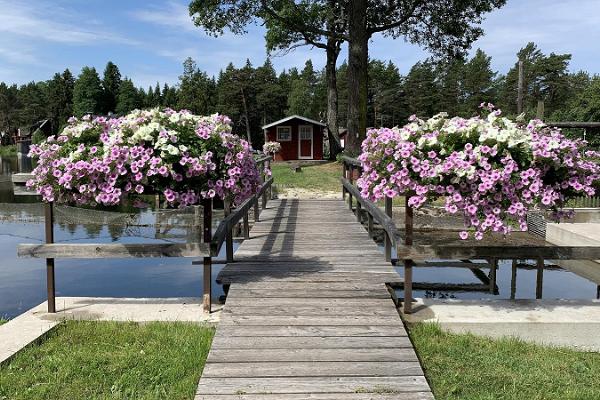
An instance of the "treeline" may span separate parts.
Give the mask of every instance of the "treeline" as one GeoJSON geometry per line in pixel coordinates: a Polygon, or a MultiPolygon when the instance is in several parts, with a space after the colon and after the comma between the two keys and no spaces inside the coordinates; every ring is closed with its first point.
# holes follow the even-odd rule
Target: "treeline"
{"type": "MultiPolygon", "coordinates": [[[[183,65],[183,72],[177,85],[157,84],[148,88],[138,88],[130,78],[123,77],[115,64],[109,61],[101,77],[95,68],[84,67],[76,79],[68,69],[43,82],[33,82],[19,86],[0,83],[0,131],[11,132],[18,127],[31,125],[42,119],[50,119],[54,131],[59,131],[70,115],[99,114],[123,114],[137,108],[162,106],[180,109],[185,108],[198,114],[222,113],[231,116],[236,134],[250,137],[255,147],[262,145],[261,125],[295,113],[317,120],[325,120],[327,105],[325,73],[314,68],[310,59],[301,69],[293,68],[277,74],[268,58],[263,65],[255,67],[248,61],[240,68],[230,64],[215,77],[201,71],[193,60],[188,58],[183,65]]],[[[471,59],[429,60],[416,63],[406,75],[402,75],[393,63],[371,59],[368,71],[368,126],[391,126],[404,124],[411,113],[426,117],[444,110],[451,115],[470,116],[478,112],[478,104],[491,101],[510,115],[517,115],[517,63],[504,75],[491,68],[491,58],[479,49],[471,59]]],[[[600,121],[600,77],[583,72],[568,73],[569,54],[545,54],[531,42],[516,54],[524,65],[524,111],[527,117],[542,116],[547,120],[600,121]]],[[[345,126],[347,118],[347,67],[345,63],[338,66],[339,126],[345,126]]]]}

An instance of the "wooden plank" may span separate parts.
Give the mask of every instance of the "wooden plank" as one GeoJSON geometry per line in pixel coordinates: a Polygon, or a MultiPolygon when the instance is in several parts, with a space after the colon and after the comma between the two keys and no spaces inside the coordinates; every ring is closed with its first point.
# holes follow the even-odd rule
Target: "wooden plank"
{"type": "Polygon", "coordinates": [[[300,305],[294,306],[287,305],[283,306],[272,306],[268,307],[258,304],[254,306],[250,305],[233,307],[225,307],[222,314],[228,314],[234,316],[280,316],[284,315],[305,316],[346,316],[350,317],[355,316],[388,316],[395,311],[394,304],[390,301],[388,306],[376,308],[364,308],[360,309],[350,306],[331,306],[327,305],[313,306],[300,305]]]}
{"type": "Polygon", "coordinates": [[[309,290],[305,289],[301,290],[288,290],[284,292],[279,292],[271,290],[257,289],[239,290],[234,286],[232,285],[229,291],[229,296],[236,296],[240,298],[256,298],[260,299],[265,298],[363,298],[386,299],[390,299],[390,295],[386,292],[378,291],[375,292],[369,291],[338,290],[326,292],[317,289],[313,290],[309,290]]]}
{"type": "Polygon", "coordinates": [[[401,394],[395,393],[324,393],[278,394],[263,393],[253,394],[243,394],[239,393],[230,395],[224,394],[197,395],[196,400],[338,400],[342,399],[349,400],[434,400],[433,395],[429,392],[406,392],[401,394]]]}
{"type": "MultiPolygon", "coordinates": [[[[326,303],[321,298],[265,298],[260,301],[260,306],[280,306],[289,305],[293,306],[300,305],[315,305],[317,306],[325,304],[332,306],[366,307],[368,308],[373,307],[388,306],[391,301],[389,297],[387,298],[378,299],[348,298],[330,298],[326,299],[326,303]]],[[[228,296],[226,300],[226,307],[248,306],[248,300],[245,298],[240,298],[236,296],[228,296]]]]}
{"type": "Polygon", "coordinates": [[[363,336],[373,337],[378,336],[405,336],[407,334],[403,327],[397,324],[383,325],[324,325],[320,326],[312,325],[305,326],[291,325],[273,325],[269,326],[263,325],[244,325],[240,324],[234,325],[220,324],[218,330],[218,334],[224,336],[235,336],[292,337],[304,336],[305,337],[315,336],[324,337],[340,337],[363,336]]]}
{"type": "Polygon", "coordinates": [[[198,394],[228,394],[251,393],[271,393],[275,394],[298,393],[354,393],[358,392],[367,393],[371,392],[375,393],[390,392],[396,393],[426,391],[430,389],[424,376],[364,377],[295,377],[273,378],[202,378],[198,388],[198,394]]]}
{"type": "Polygon", "coordinates": [[[353,347],[351,348],[319,349],[319,351],[311,351],[308,349],[299,348],[277,349],[241,349],[211,348],[210,353],[208,358],[208,362],[217,362],[221,363],[230,362],[288,362],[292,363],[299,362],[362,362],[417,361],[417,356],[413,349],[409,347],[391,348],[359,348],[353,347]]]}
{"type": "Polygon", "coordinates": [[[307,326],[336,325],[340,326],[365,324],[368,325],[389,325],[397,322],[398,316],[389,312],[386,316],[374,316],[350,315],[338,316],[334,315],[300,316],[285,315],[285,316],[278,315],[266,316],[238,315],[226,314],[222,315],[221,322],[224,325],[260,325],[267,326],[274,325],[278,326],[283,325],[294,326],[303,325],[307,326]]]}
{"type": "Polygon", "coordinates": [[[290,349],[294,348],[311,349],[355,348],[409,348],[413,346],[410,341],[406,336],[384,337],[230,337],[216,336],[213,341],[212,348],[241,349],[290,349]]]}
{"type": "Polygon", "coordinates": [[[18,245],[17,250],[18,257],[29,258],[79,258],[83,259],[106,258],[145,258],[168,257],[199,257],[210,256],[209,247],[206,243],[188,244],[158,243],[133,244],[129,243],[93,244],[68,244],[56,243],[54,244],[22,244],[18,245]]]}
{"type": "Polygon", "coordinates": [[[305,377],[328,376],[413,376],[423,374],[419,362],[378,362],[299,362],[293,363],[283,362],[220,363],[208,362],[202,373],[203,377],[209,378],[222,377],[231,377],[236,378],[247,377],[251,378],[264,377],[305,377]]]}

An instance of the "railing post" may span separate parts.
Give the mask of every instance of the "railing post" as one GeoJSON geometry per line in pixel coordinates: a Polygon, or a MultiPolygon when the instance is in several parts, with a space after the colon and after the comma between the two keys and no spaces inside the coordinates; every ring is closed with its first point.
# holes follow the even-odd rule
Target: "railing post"
{"type": "Polygon", "coordinates": [[[516,289],[517,269],[517,261],[519,260],[514,259],[512,260],[511,277],[511,287],[510,300],[514,300],[516,296],[516,289]]]}
{"type": "Polygon", "coordinates": [[[351,193],[349,191],[348,195],[348,199],[349,209],[351,212],[353,208],[353,197],[351,193]]]}
{"type": "MultiPolygon", "coordinates": [[[[226,230],[226,257],[227,263],[233,262],[233,238],[232,227],[228,226],[226,230]]],[[[224,203],[224,217],[230,216],[231,212],[231,201],[225,198],[224,203]]]]}
{"type": "Polygon", "coordinates": [[[544,263],[544,259],[540,257],[540,258],[537,259],[537,266],[536,287],[536,299],[542,299],[543,289],[543,285],[544,263]]]}
{"type": "Polygon", "coordinates": [[[497,277],[498,259],[494,257],[489,260],[490,262],[490,286],[489,291],[491,294],[495,294],[495,290],[497,279],[497,277]]]}
{"type": "Polygon", "coordinates": [[[368,226],[367,226],[369,237],[373,238],[373,216],[368,212],[367,211],[368,226]]]}
{"type": "Polygon", "coordinates": [[[249,233],[249,220],[248,211],[245,211],[243,217],[243,229],[244,239],[247,240],[250,238],[249,233]]]}
{"type": "Polygon", "coordinates": [[[259,222],[260,218],[259,201],[258,196],[255,195],[254,208],[254,220],[255,222],[259,222]]]}
{"type": "MultiPolygon", "coordinates": [[[[395,238],[391,238],[388,233],[385,231],[384,237],[385,235],[385,260],[389,262],[391,259],[392,240],[395,240],[395,238]]],[[[385,213],[388,217],[392,218],[392,198],[390,198],[386,196],[385,199],[385,213]]]]}
{"type": "Polygon", "coordinates": [[[359,200],[357,198],[356,212],[356,216],[357,222],[362,223],[362,216],[361,214],[362,206],[359,200]]]}
{"type": "MultiPolygon", "coordinates": [[[[346,178],[346,165],[345,160],[342,159],[342,178],[346,178]]],[[[345,202],[345,200],[346,190],[344,185],[342,183],[342,197],[345,202]]]]}
{"type": "MultiPolygon", "coordinates": [[[[203,300],[203,308],[206,313],[211,313],[212,301],[211,295],[212,287],[212,259],[210,255],[208,257],[204,257],[203,262],[203,279],[204,283],[203,300]]],[[[203,199],[203,242],[210,245],[212,238],[212,199],[203,199]]]]}
{"type": "MultiPolygon", "coordinates": [[[[405,259],[404,262],[404,313],[408,314],[412,313],[412,289],[413,279],[412,272],[413,262],[409,259],[405,259]]],[[[413,244],[413,228],[414,224],[413,219],[413,209],[408,203],[409,196],[407,195],[405,198],[405,245],[410,246],[413,244]]],[[[391,203],[390,205],[390,212],[391,210],[391,203]]]]}
{"type": "MultiPolygon", "coordinates": [[[[47,258],[46,261],[47,283],[47,308],[49,313],[56,313],[55,294],[55,277],[54,258],[47,258]]],[[[45,203],[45,239],[47,244],[50,244],[54,242],[54,231],[53,227],[54,223],[54,208],[52,202],[45,203]]]]}

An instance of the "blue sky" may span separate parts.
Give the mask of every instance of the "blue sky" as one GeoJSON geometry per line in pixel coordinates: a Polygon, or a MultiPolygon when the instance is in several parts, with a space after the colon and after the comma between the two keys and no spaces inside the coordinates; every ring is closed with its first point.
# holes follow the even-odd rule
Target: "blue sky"
{"type": "MultiPolygon", "coordinates": [[[[261,26],[250,26],[248,35],[238,36],[227,34],[218,38],[209,37],[193,25],[187,13],[187,0],[148,1],[132,0],[31,0],[0,0],[0,81],[19,83],[50,78],[53,73],[68,68],[77,75],[83,65],[94,66],[101,72],[109,59],[120,67],[122,75],[131,77],[137,85],[146,87],[157,82],[175,83],[182,69],[181,63],[188,56],[194,57],[200,68],[215,75],[231,61],[240,66],[248,57],[254,64],[263,64],[266,54],[264,49],[263,30],[261,26]]],[[[529,41],[535,41],[544,52],[569,53],[573,55],[571,70],[586,70],[592,73],[600,73],[600,0],[509,0],[505,7],[488,15],[483,24],[486,35],[474,44],[473,49],[481,48],[493,57],[493,67],[503,73],[515,62],[515,53],[529,41]]],[[[427,57],[427,53],[401,40],[394,40],[379,36],[373,38],[370,49],[370,57],[393,61],[404,74],[416,62],[427,57]]],[[[310,57],[318,68],[324,65],[324,56],[321,50],[304,47],[284,56],[272,57],[277,70],[301,65],[310,57]]]]}

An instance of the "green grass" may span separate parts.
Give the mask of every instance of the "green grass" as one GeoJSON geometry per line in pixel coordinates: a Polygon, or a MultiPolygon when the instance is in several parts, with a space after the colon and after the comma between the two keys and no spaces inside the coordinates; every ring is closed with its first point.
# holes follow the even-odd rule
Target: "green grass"
{"type": "Polygon", "coordinates": [[[0,367],[0,399],[69,399],[193,399],[194,395],[214,333],[214,328],[194,324],[180,323],[151,323],[147,324],[104,322],[67,322],[62,324],[40,344],[25,349],[7,364],[0,367]]]}
{"type": "Polygon", "coordinates": [[[8,320],[1,318],[0,319],[0,325],[2,325],[8,322],[8,320]]]}
{"type": "Polygon", "coordinates": [[[574,351],[569,349],[530,344],[514,339],[490,339],[467,334],[453,334],[445,332],[435,324],[418,324],[410,328],[410,334],[424,367],[426,375],[431,384],[437,400],[524,400],[575,400],[600,399],[600,354],[574,351]]]}
{"type": "Polygon", "coordinates": [[[274,183],[284,188],[293,188],[322,191],[341,191],[341,185],[340,181],[342,165],[336,162],[323,163],[316,165],[302,166],[300,172],[293,172],[288,163],[278,163],[276,162],[272,164],[272,171],[274,179],[274,183]]]}
{"type": "Polygon", "coordinates": [[[0,156],[13,156],[17,154],[17,149],[16,145],[7,145],[5,146],[0,146],[0,156]]]}

